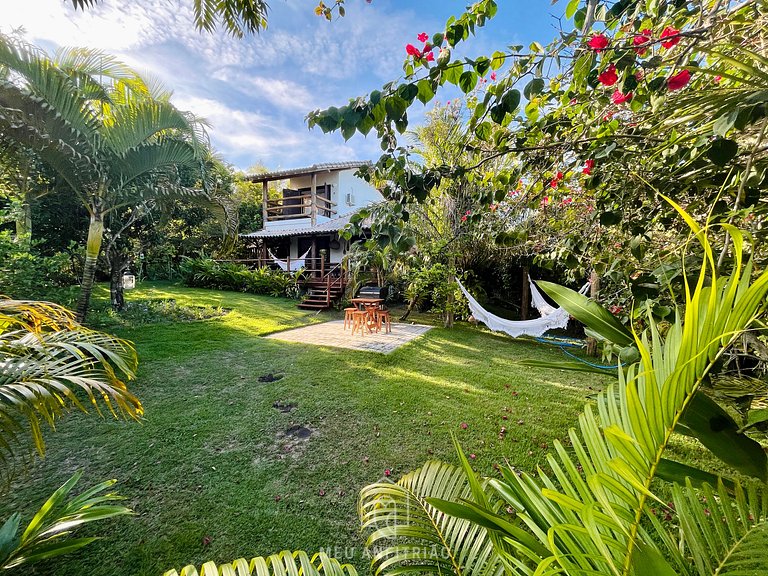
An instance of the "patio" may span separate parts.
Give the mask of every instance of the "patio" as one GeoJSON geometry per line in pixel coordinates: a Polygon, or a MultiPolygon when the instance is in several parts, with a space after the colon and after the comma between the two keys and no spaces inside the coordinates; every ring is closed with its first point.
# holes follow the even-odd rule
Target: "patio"
{"type": "Polygon", "coordinates": [[[388,354],[422,335],[432,328],[431,326],[414,324],[398,323],[392,323],[391,333],[377,332],[367,333],[363,336],[358,333],[353,336],[350,329],[343,330],[343,319],[326,322],[271,334],[265,337],[290,342],[295,342],[388,354]]]}

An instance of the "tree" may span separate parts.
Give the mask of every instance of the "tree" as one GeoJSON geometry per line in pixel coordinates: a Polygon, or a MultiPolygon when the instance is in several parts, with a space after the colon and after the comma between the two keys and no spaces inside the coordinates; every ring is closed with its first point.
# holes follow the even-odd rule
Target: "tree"
{"type": "MultiPolygon", "coordinates": [[[[765,203],[759,200],[766,184],[765,122],[767,65],[763,52],[766,17],[763,3],[732,4],[707,1],[693,9],[678,3],[604,2],[569,2],[565,13],[575,24],[548,45],[514,46],[472,59],[451,60],[451,50],[482,27],[497,12],[494,0],[479,1],[460,17],[452,19],[420,48],[410,46],[404,66],[405,78],[339,107],[309,113],[309,124],[325,131],[340,130],[346,139],[357,131],[367,134],[375,128],[385,153],[371,172],[371,177],[393,181],[402,200],[424,198],[441,179],[469,173],[495,189],[493,201],[499,202],[522,180],[522,195],[533,209],[546,198],[591,202],[595,209],[589,218],[595,225],[619,229],[617,241],[609,244],[599,235],[563,234],[559,249],[568,245],[577,267],[589,260],[598,273],[619,272],[625,285],[652,298],[664,294],[664,278],[651,278],[653,268],[638,271],[631,259],[617,271],[613,245],[621,243],[621,253],[648,254],[647,262],[657,265],[665,243],[685,241],[660,193],[669,194],[688,206],[700,222],[712,211],[714,220],[739,224],[757,233],[765,221],[765,203]],[[396,161],[409,153],[397,139],[408,127],[408,110],[417,100],[427,104],[447,82],[470,94],[484,79],[488,79],[481,97],[471,100],[466,130],[474,136],[466,147],[481,154],[479,161],[423,170],[417,166],[396,161]],[[507,170],[489,169],[489,163],[500,157],[507,158],[507,170]]],[[[726,260],[726,234],[720,234],[720,262],[726,260]]],[[[754,246],[758,255],[765,253],[762,241],[754,246]]]]}
{"type": "Polygon", "coordinates": [[[182,187],[179,177],[179,168],[185,166],[198,170],[205,155],[205,135],[202,125],[193,117],[176,109],[169,101],[167,93],[154,93],[146,83],[131,70],[113,58],[98,51],[75,49],[62,51],[55,61],[33,47],[2,37],[0,41],[0,66],[14,74],[0,81],[0,124],[5,138],[16,142],[35,153],[69,185],[89,212],[90,219],[80,297],[77,306],[78,319],[83,320],[87,312],[104,231],[104,218],[110,212],[155,197],[172,195],[201,195],[205,192],[182,187]]]}

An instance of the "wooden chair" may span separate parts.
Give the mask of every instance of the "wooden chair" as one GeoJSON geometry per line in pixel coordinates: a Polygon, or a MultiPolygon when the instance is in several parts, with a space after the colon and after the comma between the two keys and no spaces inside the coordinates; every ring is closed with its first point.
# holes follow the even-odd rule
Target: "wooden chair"
{"type": "Polygon", "coordinates": [[[391,315],[389,310],[385,309],[379,309],[376,313],[377,331],[381,331],[383,325],[385,329],[385,333],[391,333],[391,315]]]}
{"type": "Polygon", "coordinates": [[[367,311],[363,310],[355,310],[352,315],[352,336],[359,330],[361,335],[365,336],[365,331],[369,330],[368,323],[368,315],[367,311]]]}
{"type": "Polygon", "coordinates": [[[344,309],[345,314],[344,319],[344,323],[343,328],[345,331],[348,327],[352,327],[353,323],[353,316],[354,312],[358,310],[356,307],[349,307],[344,309]]]}

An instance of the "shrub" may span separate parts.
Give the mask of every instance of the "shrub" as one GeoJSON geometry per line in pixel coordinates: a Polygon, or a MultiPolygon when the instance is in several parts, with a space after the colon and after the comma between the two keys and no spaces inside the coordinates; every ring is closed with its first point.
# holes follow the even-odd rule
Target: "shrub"
{"type": "Polygon", "coordinates": [[[51,256],[42,256],[36,253],[34,245],[30,248],[22,244],[15,242],[10,232],[4,230],[0,235],[0,294],[11,296],[21,299],[47,299],[60,300],[52,295],[78,283],[77,271],[69,254],[62,251],[51,256]]]}
{"type": "Polygon", "coordinates": [[[299,283],[302,277],[302,272],[292,274],[267,268],[249,269],[244,265],[232,262],[218,262],[212,259],[200,258],[185,258],[180,267],[182,280],[186,286],[213,289],[228,290],[280,297],[298,298],[300,294],[299,283]]]}

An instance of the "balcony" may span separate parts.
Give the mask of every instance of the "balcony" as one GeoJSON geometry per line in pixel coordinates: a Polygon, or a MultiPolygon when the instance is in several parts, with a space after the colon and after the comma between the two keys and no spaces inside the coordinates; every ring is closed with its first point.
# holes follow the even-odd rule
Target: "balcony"
{"type": "Polygon", "coordinates": [[[267,199],[264,211],[267,222],[272,222],[303,219],[310,219],[314,223],[318,216],[329,218],[334,217],[337,213],[336,204],[329,199],[330,193],[330,186],[326,187],[319,187],[314,195],[308,190],[303,189],[299,190],[283,189],[283,198],[275,199],[267,199]]]}

